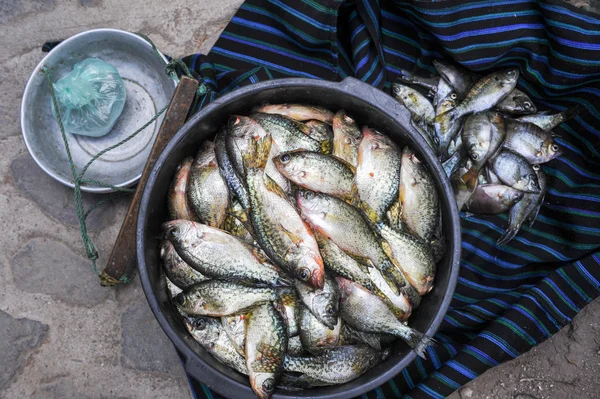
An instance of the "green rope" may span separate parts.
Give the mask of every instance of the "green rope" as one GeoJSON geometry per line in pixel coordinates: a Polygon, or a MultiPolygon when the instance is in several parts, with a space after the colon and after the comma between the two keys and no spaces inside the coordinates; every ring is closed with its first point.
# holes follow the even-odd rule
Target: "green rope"
{"type": "MultiPolygon", "coordinates": [[[[66,133],[51,78],[50,70],[45,65],[42,70],[48,82],[49,89],[57,121],[58,122],[66,152],[68,161],[73,178],[74,192],[74,201],[80,228],[81,235],[87,257],[91,260],[94,273],[99,276],[97,265],[98,253],[92,240],[87,231],[86,220],[90,213],[105,202],[135,191],[135,189],[115,186],[111,184],[91,179],[85,179],[84,175],[93,162],[106,153],[118,147],[132,139],[151,124],[165,112],[168,106],[163,107],[159,112],[140,128],[124,139],[117,143],[102,150],[93,156],[86,164],[83,168],[80,173],[78,173],[72,157],[66,133]],[[83,201],[81,188],[82,184],[94,185],[101,187],[109,188],[120,193],[111,197],[97,202],[89,210],[85,211],[83,201]]],[[[128,282],[130,278],[122,277],[121,282],[128,282]]]]}

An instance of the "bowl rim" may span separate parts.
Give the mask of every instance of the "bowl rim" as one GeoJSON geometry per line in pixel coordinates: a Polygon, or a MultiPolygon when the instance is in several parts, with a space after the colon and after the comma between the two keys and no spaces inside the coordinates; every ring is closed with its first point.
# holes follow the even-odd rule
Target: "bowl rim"
{"type": "MultiPolygon", "coordinates": [[[[160,308],[159,302],[153,292],[143,250],[146,239],[145,225],[151,192],[150,187],[154,187],[159,171],[173,150],[204,116],[222,105],[235,101],[240,97],[274,87],[317,87],[341,91],[346,95],[360,97],[379,111],[397,121],[399,115],[389,105],[396,106],[400,104],[386,93],[354,78],[349,77],[340,82],[335,82],[306,78],[281,78],[256,83],[239,88],[216,99],[189,119],[164,148],[157,160],[150,174],[142,194],[137,222],[136,242],[138,269],[143,290],[150,307],[158,322],[177,350],[184,347],[194,355],[189,357],[184,352],[186,373],[189,367],[198,368],[206,375],[206,379],[224,379],[231,386],[216,388],[217,392],[236,392],[240,394],[239,390],[251,390],[248,386],[237,381],[206,364],[183,339],[179,337],[160,308]]],[[[445,317],[456,287],[460,265],[461,247],[461,228],[460,219],[451,184],[434,152],[419,134],[415,133],[412,137],[423,150],[434,172],[439,175],[443,192],[450,193],[446,201],[450,207],[449,222],[454,237],[448,237],[449,242],[448,247],[454,250],[448,252],[450,272],[448,283],[440,305],[427,331],[423,332],[427,337],[433,337],[445,317]]],[[[358,396],[375,388],[395,377],[411,362],[416,358],[416,352],[411,352],[383,373],[359,386],[334,394],[307,396],[313,398],[332,398],[339,399],[358,396]]],[[[283,398],[294,398],[294,391],[283,391],[279,389],[273,397],[274,399],[283,398]]],[[[208,387],[215,386],[208,381],[208,387]]]]}
{"type": "MultiPolygon", "coordinates": [[[[68,187],[74,188],[74,184],[72,179],[67,179],[55,174],[53,170],[37,156],[29,137],[35,134],[32,132],[26,132],[24,128],[24,122],[26,118],[26,102],[31,94],[34,78],[39,74],[46,63],[48,58],[52,55],[54,51],[68,45],[70,43],[76,41],[85,36],[95,33],[105,33],[109,32],[124,35],[139,41],[143,45],[152,49],[152,45],[144,38],[132,32],[111,28],[100,28],[96,29],[88,30],[76,34],[62,41],[42,58],[33,71],[28,80],[24,90],[20,107],[20,124],[22,136],[29,153],[39,167],[50,177],[68,187]]],[[[81,185],[81,191],[92,193],[108,193],[116,191],[110,188],[98,186],[81,185]]],[[[114,186],[118,187],[128,187],[139,181],[143,172],[143,167],[137,176],[114,186]]],[[[156,51],[165,63],[169,63],[164,54],[157,49],[156,51]]],[[[177,83],[173,79],[173,86],[176,87],[177,83]]]]}

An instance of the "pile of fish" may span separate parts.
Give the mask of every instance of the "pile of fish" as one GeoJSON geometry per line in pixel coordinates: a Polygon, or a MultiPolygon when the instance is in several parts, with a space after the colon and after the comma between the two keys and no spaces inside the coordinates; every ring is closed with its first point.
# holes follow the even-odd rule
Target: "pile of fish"
{"type": "Polygon", "coordinates": [[[540,165],[562,155],[562,150],[554,139],[553,128],[575,116],[578,110],[573,108],[552,115],[545,111],[538,112],[532,100],[516,87],[520,72],[516,69],[503,70],[480,77],[457,65],[436,60],[434,66],[440,76],[421,77],[404,72],[400,79],[406,84],[393,84],[393,96],[412,113],[411,124],[437,153],[454,188],[458,208],[474,214],[497,214],[509,211],[509,225],[504,233],[498,240],[498,244],[505,244],[515,236],[524,222],[534,223],[546,192],[546,176],[540,165]],[[416,86],[429,92],[425,95],[411,86],[416,86]]]}
{"type": "Polygon", "coordinates": [[[233,115],[212,141],[204,142],[194,158],[184,159],[176,172],[168,196],[169,221],[164,223],[160,252],[171,297],[192,337],[218,360],[248,377],[257,397],[268,399],[276,388],[299,389],[345,383],[358,377],[390,355],[393,341],[401,337],[420,357],[433,340],[406,325],[406,321],[433,286],[437,263],[444,254],[439,198],[431,176],[410,148],[401,148],[390,138],[365,125],[362,130],[346,111],[333,112],[319,107],[297,104],[261,105],[248,116],[233,115]]]}

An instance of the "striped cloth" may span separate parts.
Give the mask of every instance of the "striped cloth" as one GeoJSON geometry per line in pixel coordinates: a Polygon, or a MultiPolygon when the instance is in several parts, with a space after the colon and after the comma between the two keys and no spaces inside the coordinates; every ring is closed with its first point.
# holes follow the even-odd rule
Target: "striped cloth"
{"type": "MultiPolygon", "coordinates": [[[[418,359],[392,380],[362,398],[442,398],[492,367],[518,356],[551,336],[572,319],[600,291],[600,116],[600,18],[559,2],[521,0],[420,2],[362,0],[350,1],[248,0],[235,15],[209,54],[188,56],[184,60],[209,90],[199,107],[241,86],[272,78],[305,77],[338,81],[350,75],[387,91],[402,69],[425,75],[434,72],[432,61],[439,58],[452,59],[475,71],[483,72],[500,68],[518,67],[521,73],[519,88],[529,94],[538,106],[557,112],[579,103],[583,110],[575,119],[555,129],[566,152],[563,156],[545,165],[550,188],[533,228],[525,227],[509,245],[499,246],[495,244],[508,222],[507,215],[461,217],[463,230],[461,270],[453,302],[436,337],[438,346],[428,349],[428,360],[418,359]]],[[[200,383],[192,381],[196,397],[219,397],[200,383]]]]}

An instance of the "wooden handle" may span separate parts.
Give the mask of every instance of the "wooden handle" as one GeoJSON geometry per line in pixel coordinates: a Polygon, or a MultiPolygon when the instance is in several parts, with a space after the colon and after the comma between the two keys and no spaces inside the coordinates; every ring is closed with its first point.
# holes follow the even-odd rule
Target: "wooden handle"
{"type": "Polygon", "coordinates": [[[136,265],[136,227],[141,197],[151,170],[165,146],[183,125],[186,119],[198,86],[198,80],[183,76],[173,95],[145,166],[136,190],[106,266],[100,275],[100,281],[102,286],[112,286],[124,282],[123,277],[130,277],[136,265]]]}

